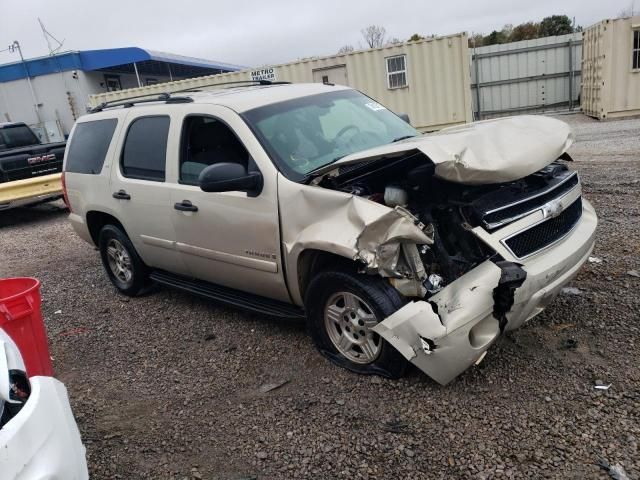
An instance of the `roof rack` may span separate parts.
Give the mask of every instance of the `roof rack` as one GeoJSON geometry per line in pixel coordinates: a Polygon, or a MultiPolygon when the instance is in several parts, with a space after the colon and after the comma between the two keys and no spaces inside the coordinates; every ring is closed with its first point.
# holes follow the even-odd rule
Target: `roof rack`
{"type": "Polygon", "coordinates": [[[130,108],[137,104],[145,103],[160,102],[164,101],[166,103],[188,103],[193,102],[193,99],[189,97],[172,97],[170,93],[162,93],[157,96],[150,98],[153,94],[140,95],[101,103],[89,111],[89,113],[96,113],[102,111],[107,108],[122,106],[125,108],[130,108]],[[141,98],[143,100],[135,100],[141,98]]]}
{"type": "Polygon", "coordinates": [[[122,106],[126,108],[132,107],[136,104],[157,102],[174,103],[186,103],[193,102],[192,98],[184,96],[173,97],[172,94],[178,93],[199,91],[202,88],[216,86],[234,85],[249,86],[262,85],[260,86],[288,84],[292,82],[278,81],[273,82],[268,80],[239,80],[233,81],[217,83],[212,83],[168,92],[164,92],[157,95],[152,93],[123,98],[115,100],[104,102],[91,109],[88,113],[96,113],[102,111],[106,108],[122,106]]]}
{"type": "Polygon", "coordinates": [[[187,88],[173,91],[170,93],[180,93],[194,91],[198,91],[202,88],[217,86],[233,85],[246,86],[254,86],[258,85],[261,86],[278,85],[285,84],[289,84],[292,82],[284,81],[256,80],[237,80],[235,81],[221,82],[215,83],[211,83],[187,88]]]}

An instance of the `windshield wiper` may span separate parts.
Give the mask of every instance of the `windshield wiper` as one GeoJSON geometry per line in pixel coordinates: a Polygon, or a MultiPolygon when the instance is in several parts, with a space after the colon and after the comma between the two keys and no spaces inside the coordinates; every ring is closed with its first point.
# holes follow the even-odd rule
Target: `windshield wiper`
{"type": "Polygon", "coordinates": [[[402,136],[394,139],[389,143],[395,143],[409,138],[413,138],[417,136],[418,135],[404,135],[406,136],[402,136]]]}
{"type": "Polygon", "coordinates": [[[336,157],[327,163],[320,166],[308,172],[304,175],[304,180],[305,182],[315,177],[318,170],[322,169],[331,164],[335,163],[346,156],[347,155],[342,155],[336,157]]]}
{"type": "Polygon", "coordinates": [[[334,158],[330,161],[310,171],[306,174],[308,176],[313,174],[318,170],[322,169],[331,164],[335,163],[346,156],[347,155],[341,155],[334,158]]]}

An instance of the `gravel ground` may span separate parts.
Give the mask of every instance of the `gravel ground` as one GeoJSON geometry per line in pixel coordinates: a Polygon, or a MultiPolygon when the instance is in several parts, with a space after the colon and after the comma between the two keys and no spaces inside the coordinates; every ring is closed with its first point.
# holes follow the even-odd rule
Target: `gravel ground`
{"type": "Polygon", "coordinates": [[[587,263],[573,284],[581,293],[561,295],[541,316],[497,342],[480,366],[469,370],[447,387],[441,387],[415,369],[401,381],[359,376],[333,366],[316,352],[301,323],[280,321],[228,309],[176,291],[161,289],[141,298],[129,299],[117,294],[103,273],[97,252],[74,235],[58,203],[0,213],[1,276],[31,275],[42,280],[43,306],[57,375],[67,386],[84,442],[93,479],[176,478],[180,479],[373,478],[415,479],[424,478],[610,478],[597,463],[601,459],[622,466],[630,479],[640,479],[640,388],[639,279],[626,273],[640,267],[640,119],[601,123],[578,115],[560,117],[575,127],[577,144],[571,149],[587,195],[601,217],[595,254],[603,263],[587,263]],[[286,382],[282,387],[264,393],[261,385],[286,382]],[[607,392],[593,389],[596,381],[613,384],[607,392]],[[567,339],[577,341],[576,348],[562,349],[567,339]]]}

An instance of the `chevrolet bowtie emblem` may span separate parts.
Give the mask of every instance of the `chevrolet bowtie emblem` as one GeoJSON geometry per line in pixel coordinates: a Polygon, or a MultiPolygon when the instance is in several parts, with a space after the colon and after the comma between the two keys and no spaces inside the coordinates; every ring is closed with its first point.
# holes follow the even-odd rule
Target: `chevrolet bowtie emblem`
{"type": "Polygon", "coordinates": [[[547,203],[542,207],[543,217],[546,218],[553,218],[558,216],[563,210],[562,205],[559,200],[554,200],[547,203]]]}

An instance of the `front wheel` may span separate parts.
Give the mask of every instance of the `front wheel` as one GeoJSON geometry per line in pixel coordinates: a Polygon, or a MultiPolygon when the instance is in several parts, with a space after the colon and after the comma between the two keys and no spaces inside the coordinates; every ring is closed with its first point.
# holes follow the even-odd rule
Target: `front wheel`
{"type": "Polygon", "coordinates": [[[147,268],[138,255],[132,243],[125,233],[118,227],[114,225],[106,225],[101,230],[99,236],[99,248],[103,265],[111,281],[118,290],[122,293],[129,296],[135,296],[141,293],[147,285],[148,281],[148,273],[147,268]]]}
{"type": "Polygon", "coordinates": [[[363,374],[376,374],[391,378],[399,378],[404,374],[407,364],[405,358],[395,349],[371,329],[378,323],[403,306],[405,302],[402,296],[381,277],[344,272],[330,272],[322,272],[313,279],[307,289],[305,301],[308,317],[310,333],[319,351],[336,364],[355,372],[363,374]]]}

